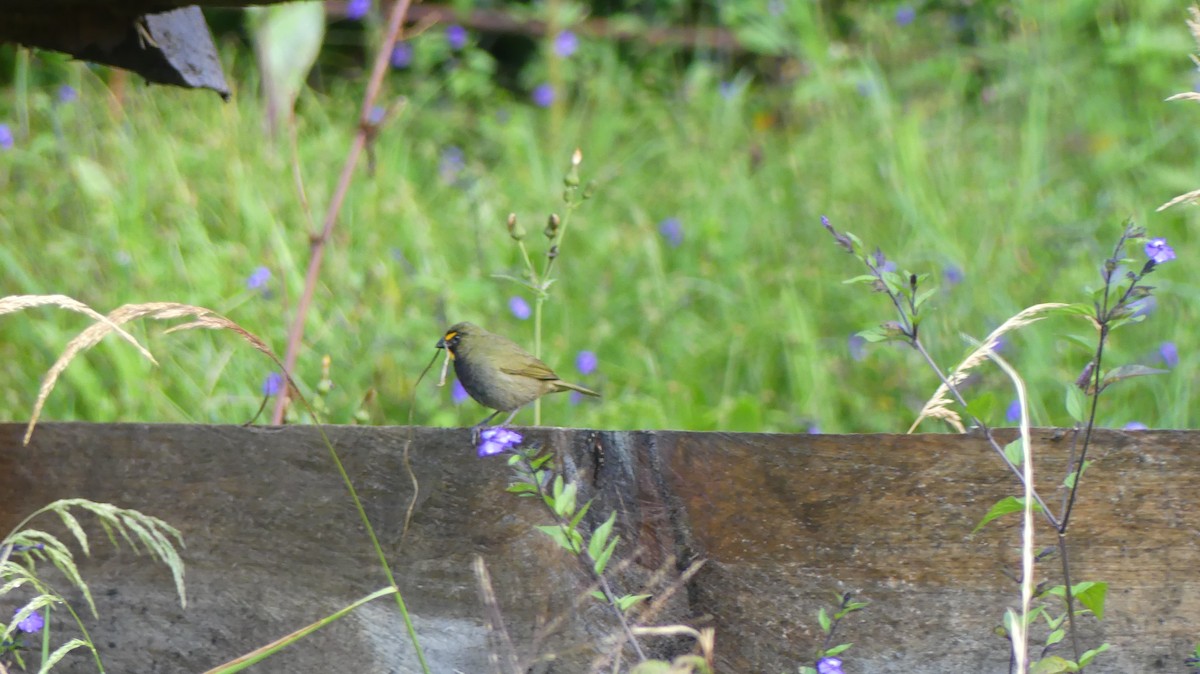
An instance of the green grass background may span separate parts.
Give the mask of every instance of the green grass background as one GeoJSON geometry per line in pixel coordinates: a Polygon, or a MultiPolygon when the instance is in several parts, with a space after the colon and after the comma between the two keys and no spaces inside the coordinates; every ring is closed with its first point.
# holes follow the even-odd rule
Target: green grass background
{"type": "MultiPolygon", "coordinates": [[[[415,385],[446,325],[469,319],[531,346],[534,326],[508,312],[508,298],[520,289],[491,275],[521,272],[519,253],[505,232],[506,215],[517,212],[537,253],[547,213],[562,210],[562,180],[572,148],[583,149],[582,178],[599,180],[598,192],[573,215],[545,320],[544,359],[563,376],[603,391],[603,400],[573,405],[564,394],[546,401],[542,423],[584,427],[806,432],[904,431],[938,382],[916,353],[902,347],[871,345],[860,362],[847,349],[850,334],[892,318],[886,298],[840,281],[862,272],[818,225],[822,213],[914,273],[962,268],[965,280],[940,290],[921,329],[934,356],[947,368],[967,351],[964,334],[979,338],[1025,306],[1046,301],[1086,301],[1126,217],[1173,244],[1180,257],[1154,274],[1158,306],[1145,322],[1116,332],[1106,364],[1157,363],[1160,343],[1175,342],[1181,361],[1168,375],[1125,382],[1104,394],[1100,424],[1194,427],[1197,303],[1193,207],[1153,210],[1174,195],[1199,187],[1195,103],[1162,101],[1197,82],[1184,2],[989,3],[999,13],[968,43],[945,12],[919,11],[912,25],[896,25],[892,3],[860,3],[849,9],[857,29],[848,35],[808,3],[791,4],[787,48],[800,57],[769,78],[746,63],[589,41],[565,66],[567,92],[558,117],[466,68],[433,67],[388,75],[387,96],[408,96],[408,105],[378,138],[374,176],[361,166],[327,252],[296,375],[311,391],[328,354],[334,388],[322,396],[331,422],[348,423],[372,388],[371,423],[405,424],[414,395],[417,424],[469,425],[486,415],[473,401],[457,407],[431,377],[415,385]],[[467,163],[457,182],[444,181],[438,167],[450,146],[462,147],[467,163]],[[575,354],[585,348],[599,355],[599,370],[586,377],[574,371],[575,354]],[[669,216],[681,220],[685,240],[673,248],[657,230],[669,216]]],[[[0,119],[19,133],[15,148],[0,153],[0,288],[4,294],[63,293],[105,312],[125,303],[172,300],[223,312],[281,351],[302,283],[310,228],[292,181],[287,145],[265,135],[249,50],[230,41],[221,44],[235,98],[132,82],[119,99],[110,92],[107,73],[48,54],[34,55],[28,80],[15,76],[0,97],[0,119]],[[261,264],[273,271],[269,295],[246,288],[246,278],[261,264]],[[63,81],[81,92],[72,104],[55,102],[63,81]]],[[[67,368],[43,415],[50,420],[241,423],[254,413],[270,363],[229,333],[162,334],[163,324],[132,326],[162,363],[154,368],[112,336],[67,368]]],[[[351,139],[365,77],[328,66],[298,103],[299,154],[314,218],[319,223],[351,139]]],[[[50,308],[0,317],[0,420],[27,420],[42,375],[86,319],[50,308]]],[[[1071,337],[1095,338],[1086,323],[1053,318],[1012,336],[1005,352],[1031,385],[1035,423],[1068,425],[1063,392],[1090,357],[1071,337]]],[[[994,371],[971,384],[970,395],[992,391],[1003,406],[1014,395],[994,371]]]]}

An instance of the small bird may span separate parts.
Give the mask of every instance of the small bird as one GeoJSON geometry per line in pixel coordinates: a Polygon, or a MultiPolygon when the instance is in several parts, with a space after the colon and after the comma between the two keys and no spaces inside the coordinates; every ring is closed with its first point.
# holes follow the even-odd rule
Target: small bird
{"type": "Polygon", "coordinates": [[[522,407],[546,394],[570,390],[586,395],[600,397],[597,392],[562,380],[547,365],[512,341],[468,322],[462,322],[449,327],[436,346],[447,350],[454,363],[455,373],[468,394],[479,403],[497,411],[475,426],[484,426],[502,412],[511,412],[502,425],[507,425],[522,407]]]}

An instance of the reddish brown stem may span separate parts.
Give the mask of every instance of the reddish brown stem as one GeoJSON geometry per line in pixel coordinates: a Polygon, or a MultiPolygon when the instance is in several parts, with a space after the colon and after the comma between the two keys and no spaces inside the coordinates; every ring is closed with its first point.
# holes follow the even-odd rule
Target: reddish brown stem
{"type": "MultiPolygon", "coordinates": [[[[410,7],[411,0],[399,0],[392,5],[386,35],[377,54],[363,101],[358,128],[348,153],[335,191],[328,207],[320,234],[311,239],[310,247],[311,255],[305,278],[305,283],[288,336],[284,362],[286,372],[296,372],[296,363],[308,311],[319,275],[326,245],[330,238],[353,177],[357,163],[370,135],[375,132],[375,127],[370,121],[371,111],[382,87],[383,79],[389,67],[390,57],[410,7]]],[[[272,423],[277,425],[282,423],[287,403],[287,394],[286,390],[278,396],[272,415],[272,423]]]]}

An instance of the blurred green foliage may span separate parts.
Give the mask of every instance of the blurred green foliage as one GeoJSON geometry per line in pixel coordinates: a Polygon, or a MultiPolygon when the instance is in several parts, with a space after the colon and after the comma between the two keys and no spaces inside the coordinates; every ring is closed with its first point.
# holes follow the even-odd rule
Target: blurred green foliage
{"type": "MultiPolygon", "coordinates": [[[[550,41],[509,87],[484,35],[455,50],[437,26],[412,39],[412,60],[389,75],[386,91],[408,103],[376,140],[374,176],[361,166],[326,256],[297,376],[315,386],[327,354],[333,388],[322,396],[332,422],[350,422],[370,388],[379,392],[369,409],[374,423],[405,423],[413,396],[417,424],[472,424],[487,413],[471,401],[456,407],[431,375],[414,388],[445,326],[467,319],[531,345],[533,327],[508,312],[512,286],[491,276],[523,269],[504,222],[515,211],[533,234],[551,211],[562,210],[561,183],[572,148],[583,149],[582,176],[601,187],[576,214],[547,313],[544,359],[565,377],[602,391],[604,400],[573,405],[565,394],[545,402],[546,424],[599,427],[849,432],[904,430],[937,382],[915,352],[869,345],[858,361],[847,343],[852,333],[892,318],[882,297],[840,282],[861,272],[817,224],[822,213],[909,270],[951,279],[932,301],[922,336],[945,368],[967,351],[964,333],[979,338],[1024,306],[1045,301],[1084,301],[1127,216],[1169,240],[1181,257],[1157,273],[1158,305],[1147,321],[1115,336],[1106,363],[1157,362],[1160,343],[1175,342],[1180,362],[1168,376],[1133,380],[1105,394],[1100,424],[1194,427],[1197,413],[1189,408],[1196,361],[1197,284],[1190,279],[1192,209],[1153,212],[1161,202],[1200,185],[1194,106],[1162,100],[1196,82],[1183,8],[1176,2],[724,2],[716,17],[761,54],[749,58],[584,40],[550,78],[550,41]],[[559,84],[552,110],[531,103],[528,90],[547,80],[559,84]],[[578,377],[573,359],[584,348],[599,356],[598,372],[578,377]],[[660,230],[671,217],[678,220],[679,245],[660,230]]],[[[236,34],[220,42],[236,93],[229,105],[205,93],[149,86],[48,53],[24,58],[5,46],[0,61],[13,75],[0,102],[0,120],[15,131],[14,148],[0,152],[0,284],[5,294],[64,293],[105,311],[127,302],[178,301],[219,310],[281,350],[302,284],[311,226],[295,190],[287,143],[265,135],[251,53],[236,34]],[[260,265],[273,272],[264,289],[246,286],[260,265]],[[79,91],[75,101],[59,100],[63,83],[79,91]]],[[[193,331],[171,336],[148,324],[132,326],[163,364],[155,369],[112,337],[69,367],[47,405],[46,420],[242,422],[254,412],[270,364],[232,335],[193,331]]],[[[320,221],[356,125],[364,78],[355,61],[332,58],[351,28],[341,21],[330,28],[325,52],[297,105],[298,153],[313,219],[320,221]]],[[[45,309],[0,318],[0,418],[26,419],[43,373],[85,321],[77,316],[45,309]]],[[[1030,384],[1035,422],[1068,425],[1063,392],[1090,357],[1082,324],[1050,319],[1014,336],[1004,351],[1030,384]]],[[[973,396],[992,390],[1002,411],[1011,395],[997,375],[986,375],[968,389],[973,396]]],[[[378,39],[377,16],[355,38],[378,39]]]]}

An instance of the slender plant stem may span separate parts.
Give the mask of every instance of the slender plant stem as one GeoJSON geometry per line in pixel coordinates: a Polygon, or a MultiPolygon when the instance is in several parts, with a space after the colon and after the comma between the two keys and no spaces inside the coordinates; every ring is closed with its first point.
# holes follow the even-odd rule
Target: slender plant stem
{"type": "MultiPolygon", "coordinates": [[[[305,283],[288,336],[284,360],[285,369],[289,372],[294,372],[308,312],[317,284],[326,245],[330,238],[354,175],[355,168],[369,136],[374,133],[370,120],[371,113],[382,86],[384,76],[388,70],[390,57],[412,0],[399,0],[392,5],[386,35],[376,55],[372,71],[363,100],[358,129],[348,151],[337,185],[327,210],[321,233],[313,238],[310,244],[311,255],[305,278],[305,283]]],[[[272,424],[282,424],[288,395],[285,390],[278,396],[272,415],[272,424]]]]}
{"type": "MultiPolygon", "coordinates": [[[[591,576],[598,585],[615,613],[623,631],[641,662],[645,662],[647,658],[618,603],[616,595],[604,575],[596,571],[595,561],[589,554],[586,546],[582,545],[575,556],[587,574],[591,576]]],[[[544,505],[548,505],[547,501],[549,497],[537,475],[538,471],[534,469],[527,455],[521,454],[523,467],[530,477],[530,481],[535,485],[539,497],[544,505]]],[[[571,535],[572,528],[568,519],[548,507],[557,524],[563,532],[564,540],[569,542],[574,540],[571,535]]]]}

